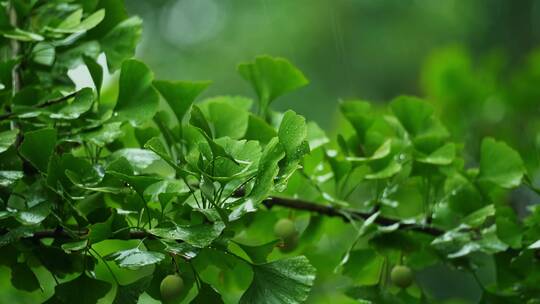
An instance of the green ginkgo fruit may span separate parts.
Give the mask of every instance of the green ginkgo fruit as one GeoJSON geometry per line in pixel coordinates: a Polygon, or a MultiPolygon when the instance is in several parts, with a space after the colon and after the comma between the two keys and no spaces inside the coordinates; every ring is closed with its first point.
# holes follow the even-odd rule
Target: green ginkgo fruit
{"type": "Polygon", "coordinates": [[[294,223],[292,220],[285,218],[284,219],[280,219],[274,226],[274,232],[275,236],[280,238],[284,240],[293,236],[297,233],[294,223]]]}
{"type": "Polygon", "coordinates": [[[160,289],[161,297],[164,303],[170,303],[174,301],[179,298],[182,292],[184,287],[184,283],[182,278],[177,274],[173,274],[165,277],[162,281],[160,285],[160,289]]]}
{"type": "Polygon", "coordinates": [[[412,284],[413,280],[413,275],[412,271],[409,267],[402,265],[396,265],[392,270],[390,276],[392,283],[397,286],[401,288],[406,288],[410,286],[412,284]]]}

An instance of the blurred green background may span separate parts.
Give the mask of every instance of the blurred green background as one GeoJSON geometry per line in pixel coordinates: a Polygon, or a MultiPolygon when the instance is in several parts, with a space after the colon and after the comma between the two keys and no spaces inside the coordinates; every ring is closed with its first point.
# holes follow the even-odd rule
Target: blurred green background
{"type": "Polygon", "coordinates": [[[214,81],[205,96],[232,94],[253,95],[249,87],[235,71],[236,65],[262,54],[285,57],[299,67],[311,81],[309,86],[277,101],[274,106],[280,110],[292,108],[331,133],[339,123],[338,100],[357,98],[382,104],[401,94],[422,96],[434,104],[456,139],[464,142],[469,159],[476,158],[481,136],[493,136],[507,141],[524,153],[531,172],[539,168],[538,153],[530,154],[531,148],[539,145],[540,115],[540,52],[534,50],[540,39],[540,0],[315,0],[253,0],[249,1],[215,0],[131,0],[126,2],[130,13],[140,15],[144,21],[143,40],[136,55],[150,65],[159,78],[214,81]]]}
{"type": "MultiPolygon", "coordinates": [[[[421,79],[429,73],[430,58],[448,47],[461,47],[467,63],[473,71],[476,65],[488,60],[499,60],[499,64],[523,65],[527,60],[527,56],[540,38],[540,1],[532,0],[346,0],[257,0],[243,1],[220,0],[127,0],[130,13],[140,15],[144,21],[144,38],[137,55],[150,65],[160,78],[183,79],[209,79],[215,82],[207,94],[244,94],[250,92],[248,87],[234,72],[237,63],[250,60],[256,55],[267,54],[286,57],[304,71],[311,81],[309,87],[279,101],[278,108],[292,107],[325,127],[331,127],[334,121],[328,114],[334,112],[338,99],[355,97],[376,101],[386,101],[399,94],[425,95],[433,92],[433,83],[421,79]],[[491,58],[494,54],[505,58],[491,58]]],[[[445,62],[449,58],[438,58],[445,62]]]]}
{"type": "MultiPolygon", "coordinates": [[[[338,111],[339,100],[357,98],[372,101],[381,105],[402,94],[422,96],[434,104],[443,120],[457,140],[464,143],[464,151],[471,163],[477,156],[480,139],[485,136],[493,136],[506,141],[521,152],[535,183],[539,184],[540,153],[540,49],[535,49],[540,41],[540,0],[233,0],[126,0],[130,13],[142,16],[144,23],[143,40],[136,55],[148,64],[161,79],[212,80],[213,84],[204,96],[239,94],[253,96],[253,92],[235,71],[237,63],[252,60],[256,55],[265,54],[286,57],[302,70],[311,82],[309,86],[276,101],[275,106],[281,110],[291,108],[317,123],[331,134],[341,123],[338,111]]],[[[327,220],[322,228],[328,234],[302,249],[320,271],[319,282],[309,303],[354,303],[339,295],[339,290],[347,285],[347,279],[332,272],[350,242],[346,237],[352,229],[338,220],[327,220]]],[[[0,303],[35,303],[42,295],[12,291],[0,296],[0,303]]],[[[461,303],[473,303],[479,287],[472,285],[461,290],[470,301],[461,303]]],[[[526,190],[517,190],[514,201],[526,196],[530,202],[539,200],[526,190]]],[[[9,286],[9,269],[0,268],[0,285],[9,286]]],[[[44,293],[51,295],[53,282],[44,293]]],[[[262,212],[261,217],[275,217],[262,212]]]]}

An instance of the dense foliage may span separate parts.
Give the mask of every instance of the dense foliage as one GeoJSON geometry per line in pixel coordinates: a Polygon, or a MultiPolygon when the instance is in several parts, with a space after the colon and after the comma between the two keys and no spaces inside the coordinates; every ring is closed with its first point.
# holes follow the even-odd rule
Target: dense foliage
{"type": "Polygon", "coordinates": [[[388,109],[380,109],[364,101],[343,101],[340,110],[351,126],[331,141],[318,126],[292,111],[281,113],[271,110],[272,101],[309,83],[303,73],[285,59],[263,56],[238,66],[238,73],[253,87],[258,100],[235,96],[219,96],[193,103],[210,83],[156,80],[147,65],[132,58],[141,32],[141,19],[126,16],[122,0],[18,0],[2,2],[0,17],[2,63],[0,67],[2,113],[0,117],[0,264],[10,268],[12,288],[33,292],[54,279],[54,292],[41,298],[46,303],[137,303],[141,294],[159,301],[199,303],[303,303],[330,275],[344,277],[343,297],[363,303],[439,303],[452,300],[467,303],[536,303],[540,298],[540,208],[532,208],[519,217],[508,201],[513,189],[531,186],[521,155],[504,143],[491,138],[482,139],[477,165],[462,159],[463,146],[455,142],[428,102],[404,95],[392,101],[388,109]],[[335,220],[348,227],[347,250],[321,253],[314,250],[319,242],[331,242],[335,220]],[[83,64],[93,80],[93,87],[77,90],[67,71],[83,64]],[[104,53],[109,71],[120,71],[113,89],[104,86],[105,68],[96,61],[104,53]]]}

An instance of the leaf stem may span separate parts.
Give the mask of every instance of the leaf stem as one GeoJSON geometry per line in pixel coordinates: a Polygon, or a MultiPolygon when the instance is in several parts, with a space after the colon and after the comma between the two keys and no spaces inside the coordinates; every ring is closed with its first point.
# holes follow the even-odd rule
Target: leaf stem
{"type": "Polygon", "coordinates": [[[104,264],[113,278],[117,285],[121,285],[120,284],[116,276],[107,262],[96,250],[91,247],[90,246],[90,251],[91,251],[97,255],[98,257],[104,264]]]}
{"type": "Polygon", "coordinates": [[[144,210],[146,210],[148,221],[149,229],[152,229],[152,225],[151,223],[152,219],[148,205],[148,203],[141,194],[137,191],[135,191],[142,201],[143,202],[143,206],[144,210]]]}

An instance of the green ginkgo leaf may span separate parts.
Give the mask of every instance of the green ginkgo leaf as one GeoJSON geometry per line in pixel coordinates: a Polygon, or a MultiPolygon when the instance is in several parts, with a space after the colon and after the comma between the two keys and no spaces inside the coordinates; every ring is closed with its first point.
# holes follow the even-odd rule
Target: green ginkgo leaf
{"type": "Polygon", "coordinates": [[[158,263],[164,259],[165,255],[159,252],[145,251],[138,248],[134,248],[132,249],[124,250],[115,252],[106,256],[105,259],[110,260],[114,260],[120,267],[132,269],[137,269],[146,266],[158,263]]]}
{"type": "MultiPolygon", "coordinates": [[[[124,20],[118,24],[100,40],[101,46],[106,55],[109,68],[114,71],[120,67],[125,59],[133,57],[138,42],[142,34],[142,20],[138,17],[131,17],[131,18],[124,20]]],[[[115,1],[108,1],[112,3],[115,1]]]]}
{"type": "Polygon", "coordinates": [[[116,115],[115,119],[119,121],[126,120],[135,126],[139,125],[147,121],[153,117],[157,111],[159,102],[159,95],[155,88],[152,86],[153,74],[149,68],[141,62],[132,59],[124,62],[120,73],[119,86],[119,94],[116,106],[116,115]]]}
{"type": "Polygon", "coordinates": [[[12,30],[8,30],[0,31],[0,32],[5,38],[17,40],[25,42],[37,42],[42,41],[46,38],[36,33],[27,31],[17,28],[16,28],[12,30]]]}
{"type": "Polygon", "coordinates": [[[89,277],[85,273],[75,279],[55,286],[55,294],[54,296],[64,303],[71,303],[92,304],[97,303],[97,301],[105,296],[111,288],[111,284],[107,282],[89,277]]]}
{"type": "Polygon", "coordinates": [[[175,114],[178,122],[182,122],[183,119],[188,112],[195,99],[199,95],[209,86],[210,82],[188,82],[180,81],[176,82],[168,81],[160,81],[162,80],[152,83],[167,102],[175,114]]]}
{"type": "Polygon", "coordinates": [[[315,269],[304,256],[295,257],[252,266],[254,274],[251,284],[240,300],[241,304],[259,303],[276,304],[286,303],[290,304],[303,303],[306,299],[313,285],[315,278],[315,269]]]}
{"type": "Polygon", "coordinates": [[[15,143],[17,137],[18,131],[17,129],[13,129],[15,130],[10,130],[2,132],[0,132],[0,153],[6,151],[9,147],[15,143]]]}
{"type": "Polygon", "coordinates": [[[266,113],[268,107],[272,101],[285,94],[308,84],[308,81],[303,73],[286,60],[282,58],[276,58],[268,56],[261,56],[256,58],[254,62],[247,63],[243,63],[238,66],[238,71],[243,78],[250,83],[258,96],[262,113],[266,113]]]}
{"type": "Polygon", "coordinates": [[[186,226],[176,226],[168,228],[156,228],[149,230],[150,233],[158,237],[167,239],[184,241],[187,243],[196,247],[203,248],[209,246],[214,240],[218,238],[226,226],[221,222],[216,222],[212,224],[202,224],[186,226]]]}
{"type": "Polygon", "coordinates": [[[416,156],[416,160],[423,163],[435,165],[447,165],[451,164],[455,157],[456,153],[456,148],[454,143],[449,143],[442,146],[430,154],[428,155],[420,155],[416,156]]]}
{"type": "Polygon", "coordinates": [[[62,33],[69,34],[87,31],[97,26],[104,19],[105,15],[105,10],[101,9],[94,12],[86,18],[82,19],[83,15],[83,9],[78,9],[66,17],[59,25],[54,28],[47,28],[51,31],[58,33],[62,33]]]}
{"type": "Polygon", "coordinates": [[[524,164],[518,152],[509,147],[506,143],[496,141],[492,138],[487,138],[482,141],[480,160],[480,168],[478,180],[484,182],[489,182],[504,188],[513,188],[519,186],[524,175],[526,173],[524,164]]]}
{"type": "Polygon", "coordinates": [[[56,145],[57,131],[51,128],[45,128],[34,131],[26,132],[20,148],[20,154],[24,157],[38,169],[43,172],[47,172],[49,161],[54,151],[56,145]]]}
{"type": "Polygon", "coordinates": [[[282,189],[290,177],[296,170],[303,156],[309,152],[309,145],[306,140],[307,134],[307,126],[304,117],[301,116],[290,110],[284,113],[284,115],[278,130],[278,137],[280,145],[282,146],[285,152],[285,162],[280,169],[279,178],[280,180],[278,184],[282,189]]]}
{"type": "Polygon", "coordinates": [[[88,88],[84,88],[77,93],[71,102],[69,102],[64,106],[58,110],[50,114],[49,117],[53,119],[61,119],[70,120],[79,118],[83,114],[91,109],[94,101],[94,93],[92,89],[88,88]]]}
{"type": "Polygon", "coordinates": [[[409,96],[400,96],[393,100],[390,105],[393,113],[399,120],[405,129],[414,136],[419,134],[427,129],[431,122],[430,120],[433,114],[433,107],[426,102],[418,98],[409,96]]]}

